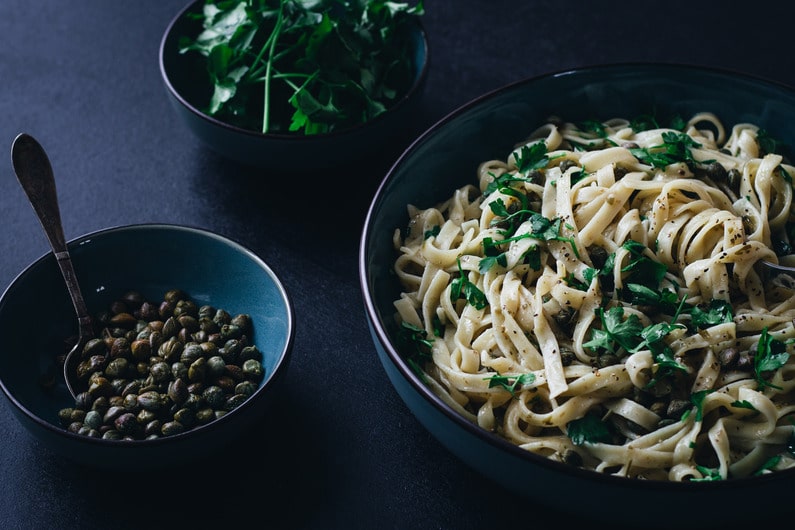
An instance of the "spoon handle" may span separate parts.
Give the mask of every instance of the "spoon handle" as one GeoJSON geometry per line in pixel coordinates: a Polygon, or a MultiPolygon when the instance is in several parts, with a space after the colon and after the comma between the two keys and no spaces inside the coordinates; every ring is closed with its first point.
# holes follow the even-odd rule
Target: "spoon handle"
{"type": "Polygon", "coordinates": [[[12,162],[17,178],[35,211],[48,239],[65,282],[80,323],[81,332],[92,333],[90,317],[82,295],[64,237],[53,172],[49,159],[41,145],[30,135],[21,132],[15,139],[12,148],[12,162]]]}

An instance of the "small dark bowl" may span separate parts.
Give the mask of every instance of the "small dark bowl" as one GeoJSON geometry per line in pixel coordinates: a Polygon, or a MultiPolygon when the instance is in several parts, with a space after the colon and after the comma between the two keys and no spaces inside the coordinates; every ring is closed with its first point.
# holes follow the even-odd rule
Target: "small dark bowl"
{"type": "Polygon", "coordinates": [[[208,115],[199,109],[209,100],[212,90],[206,80],[205,65],[201,58],[185,56],[179,53],[179,40],[181,36],[198,34],[202,23],[187,16],[191,13],[200,13],[205,0],[190,2],[169,24],[163,36],[159,51],[160,72],[170,101],[178,116],[204,144],[225,157],[250,166],[273,170],[309,171],[322,168],[328,168],[370,157],[392,142],[402,141],[413,122],[413,117],[418,110],[429,67],[429,54],[427,36],[419,20],[411,37],[414,65],[414,79],[407,93],[385,112],[369,121],[350,128],[329,133],[313,135],[273,133],[265,134],[226,123],[208,115]]]}
{"type": "Polygon", "coordinates": [[[39,381],[55,368],[54,355],[64,351],[65,338],[77,335],[77,319],[53,254],[47,253],[29,266],[15,278],[0,297],[0,333],[3,337],[3,353],[0,357],[0,388],[10,403],[12,411],[29,433],[50,450],[80,464],[98,468],[135,471],[167,467],[210,454],[232,441],[265,416],[285,377],[291,355],[295,325],[292,305],[278,278],[262,259],[236,242],[205,230],[181,226],[158,224],[144,224],[105,229],[73,239],[68,245],[88,309],[94,316],[129,290],[137,290],[151,302],[160,302],[169,289],[182,289],[199,305],[208,304],[233,314],[249,313],[253,324],[253,342],[262,352],[265,377],[253,395],[226,415],[180,434],[149,440],[108,440],[71,433],[59,425],[58,410],[76,405],[62,380],[62,372],[55,371],[57,386],[46,390],[39,381]]]}
{"type": "Polygon", "coordinates": [[[674,64],[618,64],[564,71],[524,80],[481,96],[448,115],[421,135],[392,166],[375,194],[364,225],[360,247],[360,281],[367,317],[377,355],[397,393],[416,417],[441,443],[468,465],[508,489],[565,512],[576,509],[579,515],[611,524],[640,524],[644,526],[668,526],[672,519],[657,512],[673,510],[686,526],[717,528],[737,522],[768,521],[787,510],[795,469],[744,478],[707,482],[669,482],[629,479],[585,470],[537,456],[469,422],[435,394],[416,374],[396,347],[395,301],[402,290],[393,268],[397,254],[393,246],[394,230],[406,228],[408,204],[424,209],[449,198],[453,190],[476,181],[475,174],[480,161],[504,158],[522,138],[554,114],[568,121],[630,117],[646,114],[689,116],[705,109],[716,113],[726,123],[756,122],[773,137],[793,144],[795,140],[795,91],[789,87],[732,72],[674,64]]]}

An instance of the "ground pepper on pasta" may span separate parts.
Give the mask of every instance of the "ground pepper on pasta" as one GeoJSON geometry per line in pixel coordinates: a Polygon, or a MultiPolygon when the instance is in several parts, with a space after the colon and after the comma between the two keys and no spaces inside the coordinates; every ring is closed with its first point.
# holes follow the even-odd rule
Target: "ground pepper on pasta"
{"type": "Polygon", "coordinates": [[[794,346],[795,282],[786,276],[767,277],[758,263],[791,261],[795,216],[792,182],[795,169],[778,150],[776,142],[757,125],[742,122],[727,128],[716,114],[705,112],[661,126],[653,116],[574,124],[552,117],[502,159],[483,161],[470,183],[456,190],[442,203],[423,209],[408,204],[408,226],[393,233],[397,257],[393,268],[404,290],[395,302],[399,349],[434,392],[467,419],[531,452],[597,472],[650,480],[726,480],[795,466],[794,346]]]}

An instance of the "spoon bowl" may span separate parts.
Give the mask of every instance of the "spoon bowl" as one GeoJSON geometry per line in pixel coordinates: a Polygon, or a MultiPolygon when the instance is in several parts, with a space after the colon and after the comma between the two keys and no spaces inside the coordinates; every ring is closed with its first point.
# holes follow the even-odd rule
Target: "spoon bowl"
{"type": "Polygon", "coordinates": [[[92,321],[83,297],[66,243],[63,231],[53,172],[48,156],[38,141],[28,134],[20,133],[15,139],[12,146],[12,162],[18,180],[34,209],[45,232],[65,282],[79,322],[79,337],[64,359],[63,372],[65,382],[72,396],[77,397],[78,385],[76,379],[76,365],[79,360],[79,355],[85,345],[94,335],[92,321]]]}

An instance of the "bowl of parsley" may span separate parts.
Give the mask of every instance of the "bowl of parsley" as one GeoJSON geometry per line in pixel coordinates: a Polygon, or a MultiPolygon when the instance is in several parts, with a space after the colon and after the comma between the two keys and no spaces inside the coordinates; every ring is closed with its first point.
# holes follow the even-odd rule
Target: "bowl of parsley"
{"type": "Polygon", "coordinates": [[[428,68],[428,40],[420,19],[424,12],[422,4],[396,4],[382,0],[345,3],[323,1],[312,3],[290,0],[250,3],[197,0],[185,7],[169,24],[160,43],[159,65],[168,97],[180,118],[205,146],[239,163],[266,169],[304,171],[333,167],[374,156],[384,145],[401,140],[409,129],[424,86],[428,68]]]}

